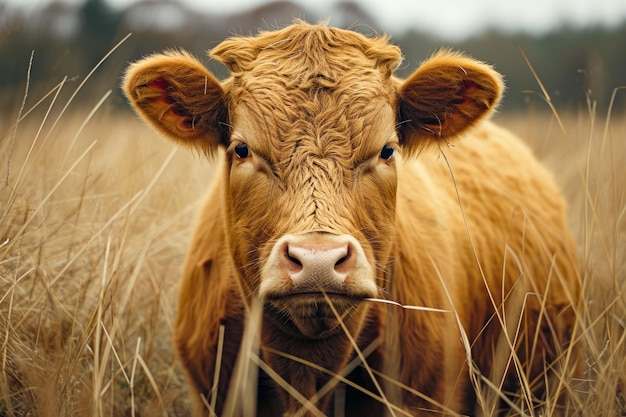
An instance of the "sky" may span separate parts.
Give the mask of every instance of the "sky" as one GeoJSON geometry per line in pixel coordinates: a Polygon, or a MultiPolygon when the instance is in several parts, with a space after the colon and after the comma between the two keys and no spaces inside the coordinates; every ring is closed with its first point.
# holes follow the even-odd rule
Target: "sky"
{"type": "MultiPolygon", "coordinates": [[[[488,27],[514,31],[524,31],[541,34],[565,24],[576,26],[584,26],[600,24],[611,26],[618,25],[626,20],[626,0],[356,0],[377,20],[386,31],[397,32],[410,28],[414,28],[449,38],[461,38],[481,31],[488,27]]],[[[268,0],[180,0],[195,10],[214,13],[226,13],[243,10],[263,3],[268,0]]],[[[323,16],[339,0],[292,0],[323,16]]],[[[51,0],[1,0],[9,4],[30,7],[43,5],[51,0]]],[[[114,8],[123,8],[134,0],[106,0],[114,8]]],[[[78,3],[82,0],[65,0],[71,3],[78,3]]]]}

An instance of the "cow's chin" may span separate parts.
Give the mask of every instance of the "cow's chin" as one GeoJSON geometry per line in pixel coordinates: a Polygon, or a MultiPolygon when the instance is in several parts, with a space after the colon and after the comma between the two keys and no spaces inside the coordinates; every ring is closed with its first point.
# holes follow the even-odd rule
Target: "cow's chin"
{"type": "Polygon", "coordinates": [[[295,294],[266,299],[265,315],[266,319],[271,321],[273,325],[292,335],[310,339],[322,339],[344,331],[343,323],[346,328],[352,327],[351,322],[355,320],[353,316],[359,307],[362,299],[343,295],[314,293],[306,293],[302,294],[295,294]]]}

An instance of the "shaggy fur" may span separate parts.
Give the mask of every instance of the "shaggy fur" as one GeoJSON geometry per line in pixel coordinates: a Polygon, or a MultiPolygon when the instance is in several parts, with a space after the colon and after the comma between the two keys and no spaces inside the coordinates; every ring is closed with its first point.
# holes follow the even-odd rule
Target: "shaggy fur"
{"type": "Polygon", "coordinates": [[[488,414],[491,406],[507,406],[494,393],[493,385],[514,399],[522,388],[527,388],[525,410],[539,404],[554,375],[576,367],[576,348],[565,351],[575,327],[574,307],[580,293],[574,243],[567,228],[565,204],[551,176],[524,145],[509,133],[485,120],[497,106],[503,90],[502,78],[488,65],[447,50],[428,58],[406,81],[392,75],[400,60],[400,51],[384,37],[371,39],[349,31],[298,22],[282,30],[228,39],[211,51],[211,56],[225,64],[233,75],[221,83],[188,53],[171,51],[145,58],[128,68],[123,89],[138,113],[168,138],[211,155],[223,147],[223,169],[211,188],[190,246],[183,277],[175,335],[178,353],[188,373],[198,416],[210,414],[205,404],[214,401],[217,416],[224,411],[250,307],[258,300],[263,271],[275,241],[287,234],[350,235],[357,239],[373,269],[380,297],[408,306],[424,306],[448,311],[421,311],[367,301],[324,297],[322,293],[286,297],[286,314],[278,314],[271,303],[265,303],[260,344],[262,360],[268,365],[258,384],[257,415],[332,415],[340,411],[349,416],[383,416],[388,408],[395,415],[488,414]],[[292,322],[288,314],[329,302],[348,305],[334,332],[322,338],[306,336],[292,322]],[[345,396],[335,396],[333,390],[315,395],[337,373],[347,376],[345,396]],[[343,369],[357,355],[348,331],[360,350],[367,350],[367,364],[348,372],[343,369]],[[303,411],[300,398],[271,380],[282,379],[312,403],[303,411]],[[218,379],[214,378],[221,325],[225,330],[218,379]],[[372,392],[371,396],[353,388],[354,384],[372,392]]]}

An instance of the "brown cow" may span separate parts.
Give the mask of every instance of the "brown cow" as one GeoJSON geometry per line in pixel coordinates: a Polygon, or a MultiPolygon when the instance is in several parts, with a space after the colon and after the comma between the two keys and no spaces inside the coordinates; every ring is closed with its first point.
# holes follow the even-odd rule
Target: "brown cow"
{"type": "Polygon", "coordinates": [[[298,22],[282,30],[228,39],[210,52],[230,70],[231,77],[221,82],[187,52],[171,51],[145,58],[129,67],[123,89],[140,115],[168,138],[212,156],[218,152],[223,163],[200,217],[185,264],[175,336],[179,356],[188,372],[197,415],[344,415],[348,416],[492,414],[518,406],[523,411],[540,406],[543,398],[566,398],[568,372],[575,372],[577,356],[571,340],[575,322],[574,306],[579,295],[575,248],[566,224],[566,205],[552,178],[523,143],[506,131],[485,120],[498,105],[503,89],[502,77],[488,65],[450,51],[437,52],[404,81],[392,76],[402,54],[384,36],[371,39],[349,31],[298,22]],[[249,383],[251,364],[258,365],[258,378],[249,383]]]}

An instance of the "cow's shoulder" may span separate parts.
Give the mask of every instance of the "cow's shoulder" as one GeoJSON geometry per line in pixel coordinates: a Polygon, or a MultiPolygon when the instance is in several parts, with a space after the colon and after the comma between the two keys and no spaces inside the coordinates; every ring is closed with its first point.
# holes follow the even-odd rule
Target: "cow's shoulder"
{"type": "MultiPolygon", "coordinates": [[[[221,345],[224,353],[220,357],[220,381],[229,381],[235,365],[243,330],[244,318],[244,308],[239,289],[236,284],[235,271],[228,248],[224,223],[224,212],[222,198],[223,181],[219,174],[214,181],[200,211],[185,263],[179,297],[179,312],[176,323],[176,339],[179,355],[189,373],[190,379],[203,394],[207,395],[204,389],[213,385],[211,380],[217,359],[216,353],[221,345]]],[[[226,396],[227,384],[220,384],[217,407],[221,409],[226,396]]]]}

